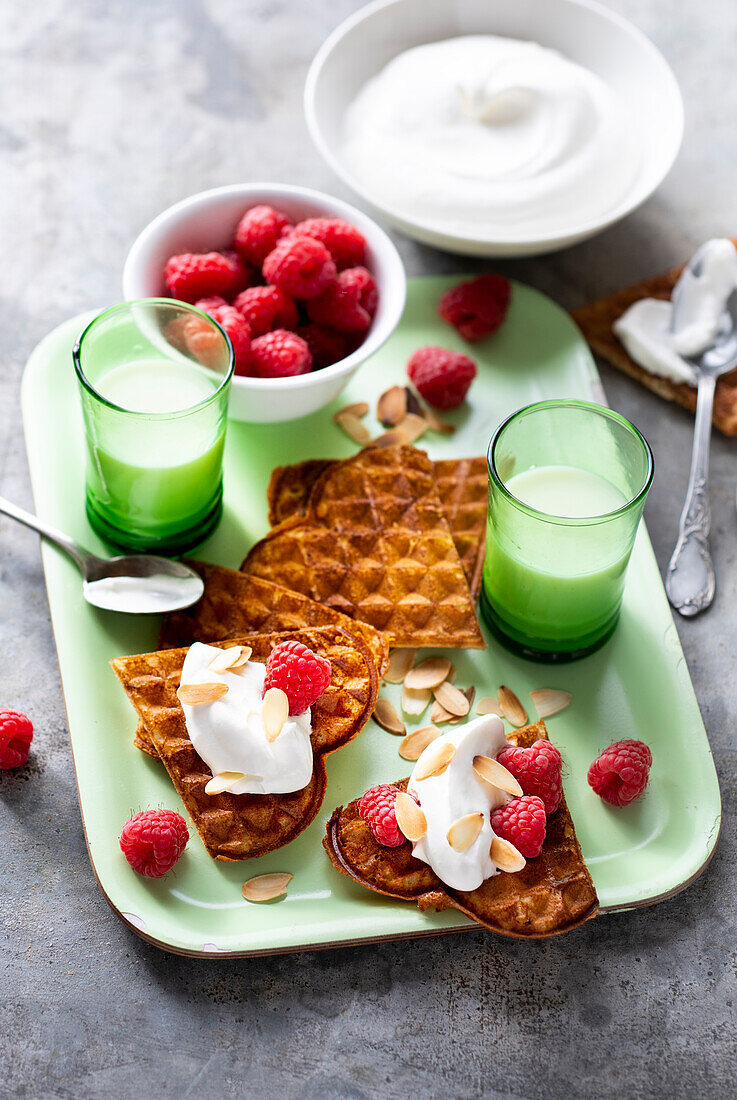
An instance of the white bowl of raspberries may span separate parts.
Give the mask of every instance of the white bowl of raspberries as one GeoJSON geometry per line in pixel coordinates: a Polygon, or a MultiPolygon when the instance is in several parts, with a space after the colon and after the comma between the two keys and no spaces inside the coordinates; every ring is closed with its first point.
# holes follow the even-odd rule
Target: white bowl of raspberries
{"type": "Polygon", "coordinates": [[[291,185],[245,184],[227,186],[199,193],[165,210],[142,231],[128,254],[123,273],[123,289],[126,300],[167,296],[197,305],[220,323],[234,344],[235,362],[228,415],[249,422],[278,422],[305,416],[335,400],[356,370],[384,343],[401,319],[406,295],[406,276],[396,247],[374,221],[353,207],[323,193],[291,185]]]}

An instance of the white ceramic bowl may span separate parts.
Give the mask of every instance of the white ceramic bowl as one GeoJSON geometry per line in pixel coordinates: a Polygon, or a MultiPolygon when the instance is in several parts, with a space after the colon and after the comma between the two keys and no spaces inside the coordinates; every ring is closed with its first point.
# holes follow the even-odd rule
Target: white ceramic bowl
{"type": "Polygon", "coordinates": [[[307,124],[317,148],[334,170],[362,199],[408,235],[426,243],[458,253],[491,257],[531,255],[558,250],[595,234],[630,213],[650,195],[666,176],[679,150],[683,129],[683,104],[675,77],[660,53],[640,31],[616,13],[591,0],[377,0],[347,19],[330,35],[317,54],[308,73],[304,99],[307,124]],[[414,46],[451,37],[487,33],[535,41],[556,50],[602,77],[636,111],[642,127],[643,163],[624,201],[594,222],[571,223],[541,239],[536,233],[526,235],[522,226],[507,237],[453,236],[429,222],[417,221],[377,200],[346,167],[341,153],[341,127],[345,108],[364,83],[398,54],[414,46]]]}
{"type": "Polygon", "coordinates": [[[313,216],[335,217],[349,221],[361,231],[368,242],[367,265],[377,281],[380,304],[362,346],[340,362],[305,375],[281,379],[263,379],[233,376],[229,409],[231,418],[251,422],[277,422],[299,418],[318,410],[336,398],[359,367],[384,343],[401,319],[406,295],[406,276],[398,252],[386,233],[371,219],[352,206],[322,193],[297,186],[273,184],[245,184],[227,186],[199,193],[172,206],[155,218],[139,235],[128,254],[123,273],[123,290],[126,300],[166,295],[162,272],[168,258],[176,253],[230,249],[238,222],[247,208],[262,203],[274,205],[296,221],[313,216]]]}

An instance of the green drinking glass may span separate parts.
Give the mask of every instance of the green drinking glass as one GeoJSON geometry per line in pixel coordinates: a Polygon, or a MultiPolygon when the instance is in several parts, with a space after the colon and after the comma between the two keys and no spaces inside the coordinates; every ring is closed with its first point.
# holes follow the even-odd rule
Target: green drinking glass
{"type": "Polygon", "coordinates": [[[497,430],[488,448],[489,506],[481,604],[482,615],[493,633],[506,647],[523,656],[542,662],[568,662],[594,652],[612,636],[619,618],[626,570],[655,468],[651,448],[636,427],[619,414],[593,403],[571,400],[553,400],[530,405],[511,415],[497,430]]]}
{"type": "Polygon", "coordinates": [[[115,306],[98,316],[84,329],[72,353],[79,384],[87,445],[86,478],[86,511],[91,526],[106,542],[125,549],[179,555],[201,542],[213,531],[222,513],[222,464],[230,383],[235,365],[232,344],[215,320],[191,306],[169,299],[145,299],[115,306]]]}

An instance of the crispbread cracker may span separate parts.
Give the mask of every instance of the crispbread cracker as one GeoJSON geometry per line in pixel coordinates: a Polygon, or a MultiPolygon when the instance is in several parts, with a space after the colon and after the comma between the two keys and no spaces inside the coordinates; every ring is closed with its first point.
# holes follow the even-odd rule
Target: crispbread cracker
{"type": "MultiPolygon", "coordinates": [[[[573,311],[572,316],[592,349],[609,363],[667,400],[673,401],[694,413],[696,405],[696,388],[686,384],[678,384],[647,371],[631,358],[613,330],[613,324],[632,304],[644,298],[668,299],[684,267],[678,267],[629,287],[610,296],[573,311]]],[[[737,435],[737,368],[717,379],[712,422],[727,436],[737,435]]]]}
{"type": "Polygon", "coordinates": [[[425,453],[409,447],[366,450],[323,471],[312,489],[306,516],[284,521],[253,547],[241,567],[244,572],[274,581],[332,607],[383,632],[391,645],[482,648],[484,644],[475,614],[470,590],[437,494],[433,466],[425,453]]]}
{"type": "MultiPolygon", "coordinates": [[[[514,873],[499,873],[471,892],[455,891],[443,884],[428,865],[414,858],[409,841],[395,848],[385,848],[376,841],[368,825],[359,815],[357,800],[335,810],[330,818],[323,844],[334,867],[344,875],[375,892],[417,903],[420,910],[455,908],[487,928],[505,935],[523,938],[544,938],[575,928],[597,914],[598,899],[578,842],[570,814],[563,798],[558,809],[548,820],[546,837],[540,856],[529,860],[521,871],[514,873]]],[[[525,747],[548,737],[544,722],[540,721],[506,735],[513,744],[525,747]]],[[[404,791],[409,780],[403,779],[394,785],[404,791]]]]}
{"type": "Polygon", "coordinates": [[[212,774],[196,752],[188,736],[184,715],[176,693],[187,648],[173,649],[115,659],[110,663],[144,724],[148,734],[211,857],[231,861],[255,857],[277,849],[295,838],[315,818],[324,797],[327,782],[324,757],[354,738],[371,716],[376,701],[378,684],[374,663],[364,646],[338,626],[276,634],[251,634],[223,643],[252,646],[252,660],[265,663],[272,648],[282,640],[298,640],[331,662],[331,683],[312,709],[312,741],[314,761],[312,780],[303,790],[287,794],[262,795],[206,794],[204,789],[212,774]]]}

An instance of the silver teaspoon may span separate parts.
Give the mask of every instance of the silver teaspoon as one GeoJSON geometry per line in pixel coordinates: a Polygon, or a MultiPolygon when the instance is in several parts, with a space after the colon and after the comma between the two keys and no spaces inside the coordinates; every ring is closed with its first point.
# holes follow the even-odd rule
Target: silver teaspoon
{"type": "MultiPolygon", "coordinates": [[[[721,318],[714,344],[702,353],[692,356],[682,355],[697,375],[697,400],[694,437],[690,473],[685,502],[679,523],[679,537],[667,569],[666,590],[671,605],[685,617],[693,617],[711,605],[715,592],[715,574],[709,546],[710,512],[708,488],[709,452],[716,378],[737,367],[737,290],[730,295],[721,318]]],[[[673,330],[678,327],[679,291],[685,278],[699,276],[701,259],[698,252],[681,276],[673,292],[673,330]]]]}
{"type": "Polygon", "coordinates": [[[189,607],[203,595],[204,582],[189,566],[165,558],[147,555],[133,555],[102,559],[88,552],[70,537],[0,496],[0,512],[34,530],[68,554],[78,567],[84,579],[83,594],[88,603],[106,610],[136,614],[161,613],[189,607]]]}

